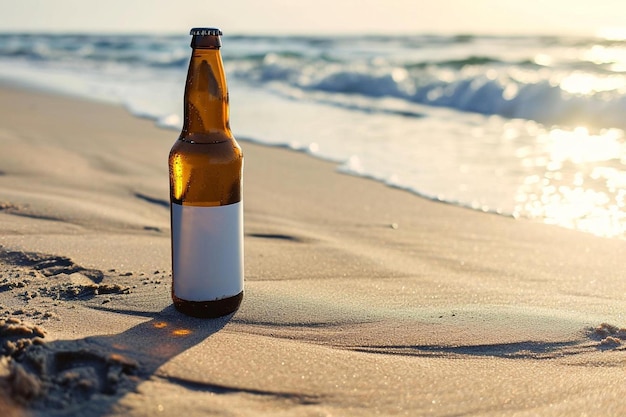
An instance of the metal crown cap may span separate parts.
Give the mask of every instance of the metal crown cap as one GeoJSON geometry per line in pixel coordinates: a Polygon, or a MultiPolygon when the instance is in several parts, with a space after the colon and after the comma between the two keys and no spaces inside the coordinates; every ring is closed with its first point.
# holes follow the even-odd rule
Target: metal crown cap
{"type": "Polygon", "coordinates": [[[190,31],[190,35],[195,36],[220,36],[222,35],[222,31],[220,29],[214,28],[192,28],[190,31]]]}

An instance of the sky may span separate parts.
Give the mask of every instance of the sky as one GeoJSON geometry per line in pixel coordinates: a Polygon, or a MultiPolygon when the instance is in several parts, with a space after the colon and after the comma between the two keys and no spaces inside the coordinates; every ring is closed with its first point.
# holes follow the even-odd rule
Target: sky
{"type": "Polygon", "coordinates": [[[420,33],[542,34],[593,35],[604,28],[626,28],[626,1],[619,0],[347,0],[117,0],[0,0],[0,32],[44,32],[187,33],[189,28],[195,26],[212,26],[221,28],[226,34],[335,34],[358,33],[393,34],[420,33]]]}

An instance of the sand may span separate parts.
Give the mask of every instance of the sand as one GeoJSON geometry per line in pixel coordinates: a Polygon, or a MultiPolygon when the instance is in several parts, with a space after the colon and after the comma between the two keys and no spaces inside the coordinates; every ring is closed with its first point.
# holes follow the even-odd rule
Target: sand
{"type": "Polygon", "coordinates": [[[5,85],[0,91],[0,416],[207,416],[360,416],[379,415],[616,416],[626,414],[624,374],[626,363],[626,282],[623,265],[626,243],[529,221],[488,214],[427,200],[368,180],[339,174],[334,165],[285,149],[264,147],[240,139],[245,156],[245,297],[241,309],[232,316],[210,321],[184,317],[172,309],[170,295],[169,211],[166,158],[177,132],[157,129],[151,121],[131,117],[123,108],[5,85]]]}

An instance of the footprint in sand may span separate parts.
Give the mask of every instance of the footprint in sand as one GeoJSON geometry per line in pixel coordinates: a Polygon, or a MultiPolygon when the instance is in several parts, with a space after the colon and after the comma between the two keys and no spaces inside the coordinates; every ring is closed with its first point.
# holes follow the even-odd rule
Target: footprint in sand
{"type": "Polygon", "coordinates": [[[38,326],[29,325],[15,318],[0,319],[0,342],[2,346],[2,366],[5,368],[0,376],[10,392],[12,400],[26,403],[35,408],[65,408],[80,404],[91,399],[95,395],[115,395],[120,388],[132,387],[137,381],[135,375],[139,367],[137,362],[118,353],[103,350],[85,340],[57,342],[53,345],[43,343],[44,333],[38,326]]]}

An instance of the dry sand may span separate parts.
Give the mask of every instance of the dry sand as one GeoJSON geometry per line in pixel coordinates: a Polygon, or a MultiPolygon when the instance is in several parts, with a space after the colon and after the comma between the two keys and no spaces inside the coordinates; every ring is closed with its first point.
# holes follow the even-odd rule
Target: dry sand
{"type": "Polygon", "coordinates": [[[491,415],[504,416],[557,415],[618,416],[626,414],[626,329],[626,279],[623,266],[626,243],[526,221],[481,213],[427,200],[368,180],[337,174],[333,165],[290,151],[240,141],[245,153],[245,209],[246,295],[241,310],[219,321],[185,318],[172,309],[170,299],[169,217],[166,158],[177,132],[156,129],[150,121],[133,118],[122,108],[6,86],[0,88],[0,347],[0,415],[155,416],[246,416],[491,415]]]}

